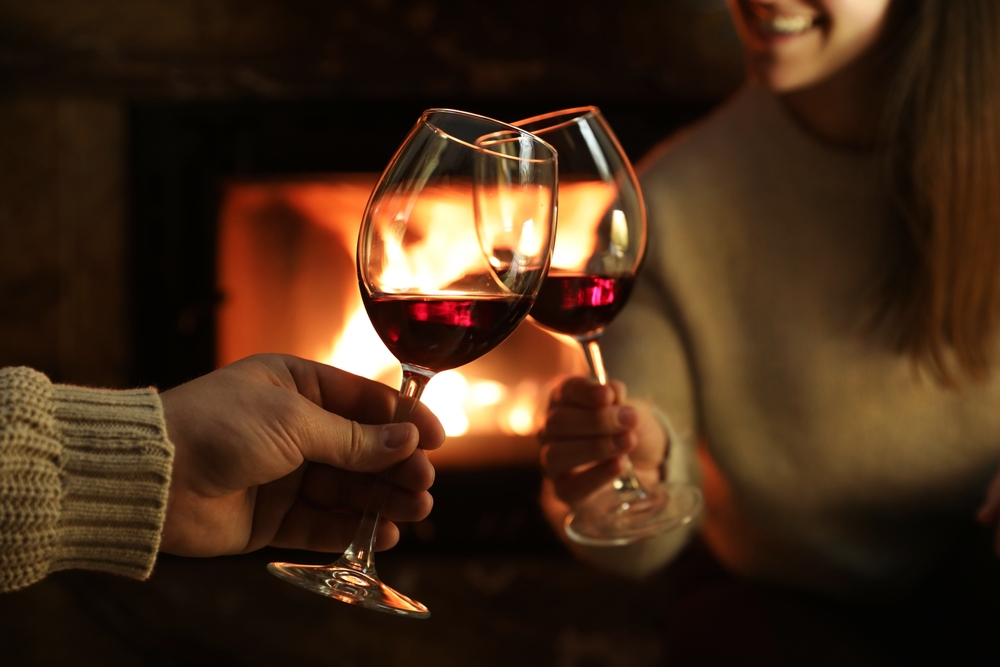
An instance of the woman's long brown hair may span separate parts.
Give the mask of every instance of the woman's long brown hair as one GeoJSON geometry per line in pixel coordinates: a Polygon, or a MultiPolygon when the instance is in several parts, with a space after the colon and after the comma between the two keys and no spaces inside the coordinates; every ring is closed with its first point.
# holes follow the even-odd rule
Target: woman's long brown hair
{"type": "Polygon", "coordinates": [[[987,377],[995,345],[1000,308],[1000,0],[894,0],[894,51],[899,58],[886,106],[886,129],[891,183],[905,231],[893,243],[882,315],[890,323],[900,349],[928,368],[944,384],[956,386],[956,371],[963,370],[980,381],[987,377]]]}

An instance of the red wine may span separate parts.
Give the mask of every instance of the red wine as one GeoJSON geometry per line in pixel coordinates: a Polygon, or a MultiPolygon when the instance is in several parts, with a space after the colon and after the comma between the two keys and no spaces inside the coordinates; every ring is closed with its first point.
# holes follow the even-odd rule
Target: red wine
{"type": "Polygon", "coordinates": [[[532,300],[524,297],[439,297],[388,295],[368,296],[362,288],[362,297],[372,324],[391,353],[403,363],[437,372],[461,366],[478,358],[493,349],[513,331],[531,308],[532,300]]]}
{"type": "Polygon", "coordinates": [[[630,275],[611,277],[577,274],[550,274],[543,281],[535,303],[530,313],[532,318],[544,326],[560,333],[577,336],[598,333],[617,315],[626,302],[633,286],[634,277],[630,275]]]}

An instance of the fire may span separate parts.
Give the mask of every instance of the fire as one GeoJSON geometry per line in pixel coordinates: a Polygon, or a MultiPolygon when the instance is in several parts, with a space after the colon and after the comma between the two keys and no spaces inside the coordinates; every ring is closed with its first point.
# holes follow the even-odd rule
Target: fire
{"type": "Polygon", "coordinates": [[[384,345],[372,325],[358,297],[357,303],[343,330],[334,341],[332,348],[322,361],[327,364],[340,368],[354,374],[381,381],[387,384],[398,386],[401,381],[401,371],[399,363],[384,345]]]}
{"type": "MultiPolygon", "coordinates": [[[[460,436],[470,432],[470,419],[484,410],[500,404],[507,397],[507,389],[501,384],[491,380],[468,378],[460,371],[448,370],[437,374],[427,385],[422,400],[441,421],[448,436],[460,436]]],[[[399,384],[401,377],[400,363],[388,352],[371,325],[362,306],[354,311],[347,325],[324,362],[355,374],[378,380],[394,386],[399,384]]],[[[522,435],[532,431],[524,425],[523,406],[516,406],[510,413],[511,430],[522,435]]]]}
{"type": "MultiPolygon", "coordinates": [[[[466,378],[460,371],[452,370],[437,374],[429,383],[421,399],[441,421],[448,436],[464,435],[470,431],[470,417],[481,409],[502,402],[506,392],[503,386],[493,381],[466,378]]],[[[371,324],[363,307],[359,304],[324,362],[362,376],[381,381],[396,387],[401,380],[400,364],[389,352],[381,341],[371,324]]]]}
{"type": "MultiPolygon", "coordinates": [[[[549,193],[541,189],[530,190],[525,197],[513,197],[498,189],[480,190],[474,195],[469,187],[451,186],[425,189],[415,201],[407,201],[409,211],[405,222],[389,216],[398,207],[375,204],[371,213],[375,226],[380,262],[366,268],[377,276],[380,292],[446,293],[454,282],[485,267],[483,246],[510,248],[514,258],[537,255],[547,235],[537,232],[531,212],[536,208],[548,206],[549,193]],[[481,210],[480,220],[487,219],[498,224],[478,224],[473,211],[473,201],[481,210]]],[[[446,371],[434,377],[424,392],[423,401],[440,418],[448,436],[470,433],[471,417],[504,400],[505,388],[494,381],[469,378],[459,371],[446,371]]],[[[359,302],[340,335],[334,341],[326,362],[357,374],[387,382],[399,378],[399,363],[386,351],[359,302]]],[[[495,267],[497,286],[505,290],[505,282],[525,267],[512,261],[509,267],[495,267]]]]}
{"type": "Polygon", "coordinates": [[[482,257],[482,251],[477,237],[471,205],[472,195],[469,189],[452,187],[426,189],[415,202],[409,202],[412,208],[405,222],[390,217],[376,206],[372,214],[379,233],[384,241],[384,255],[380,278],[382,292],[406,291],[427,294],[439,293],[467,273],[479,267],[482,257]]]}
{"type": "MultiPolygon", "coordinates": [[[[389,353],[370,323],[354,278],[353,260],[359,223],[377,175],[338,175],[305,183],[237,184],[229,187],[222,207],[220,245],[239,253],[242,259],[225,258],[220,263],[220,287],[228,297],[220,311],[220,363],[225,363],[255,352],[280,351],[312,358],[395,387],[401,379],[400,363],[389,353]],[[304,221],[302,246],[291,245],[296,237],[284,235],[290,253],[323,249],[305,264],[292,265],[272,259],[275,222],[263,218],[279,204],[295,212],[304,221]],[[308,289],[301,287],[314,278],[305,274],[337,258],[344,264],[333,274],[342,288],[323,283],[308,289]],[[307,313],[325,313],[335,311],[337,326],[307,336],[300,333],[315,324],[307,313]],[[280,278],[298,292],[294,300],[273,292],[280,278]],[[288,309],[288,316],[275,316],[274,308],[279,305],[288,309]],[[268,327],[282,333],[283,339],[265,331],[268,327]],[[252,289],[244,289],[248,278],[252,289]]],[[[496,380],[489,368],[476,362],[465,369],[440,372],[426,388],[422,401],[437,414],[449,436],[498,434],[530,435],[537,429],[536,414],[548,376],[536,377],[506,385],[496,380]]],[[[421,201],[405,240],[420,246],[404,256],[389,257],[399,287],[416,282],[429,293],[444,289],[482,252],[474,227],[468,224],[470,192],[452,189],[421,201]],[[454,230],[436,232],[421,228],[419,219],[454,218],[454,230]]],[[[563,183],[560,187],[560,218],[567,219],[587,215],[597,224],[614,199],[613,187],[599,183],[563,183]]],[[[562,226],[552,266],[571,268],[581,266],[593,250],[593,227],[573,232],[569,225],[562,226]]],[[[545,345],[548,372],[586,372],[576,343],[555,335],[559,342],[545,345]]],[[[540,241],[533,224],[526,224],[512,234],[501,224],[492,230],[480,230],[486,241],[530,253],[540,241]]],[[[626,241],[613,231],[614,242],[626,241]]],[[[393,221],[384,220],[387,230],[393,221]]]]}
{"type": "Polygon", "coordinates": [[[483,272],[488,256],[499,289],[512,287],[525,270],[541,268],[543,262],[539,255],[549,237],[547,228],[536,229],[535,217],[548,214],[552,193],[540,187],[519,187],[515,191],[497,187],[472,188],[470,184],[451,184],[426,189],[398,203],[390,195],[374,203],[370,214],[374,225],[374,234],[368,239],[375,262],[363,268],[369,278],[378,280],[380,292],[409,292],[427,294],[447,292],[452,285],[468,276],[483,272]],[[405,221],[399,210],[406,207],[405,221]]]}
{"type": "MultiPolygon", "coordinates": [[[[489,245],[505,244],[528,253],[536,252],[540,241],[532,219],[523,207],[548,205],[543,200],[515,202],[503,197],[481,197],[477,203],[481,209],[492,206],[499,224],[492,228],[470,225],[470,190],[454,187],[430,190],[417,201],[405,226],[381,214],[377,208],[373,213],[385,244],[381,289],[417,290],[426,294],[443,291],[482,258],[481,241],[489,245]],[[512,226],[511,219],[527,219],[527,223],[512,226]],[[439,224],[443,220],[453,221],[450,225],[439,224]],[[405,241],[408,252],[402,250],[405,241]]],[[[465,435],[483,425],[485,413],[492,413],[494,426],[507,433],[530,436],[536,429],[536,412],[540,389],[538,383],[529,383],[512,392],[495,381],[467,376],[460,370],[441,372],[427,384],[422,400],[440,418],[448,436],[465,435]]],[[[615,197],[615,186],[599,182],[571,182],[560,185],[560,215],[578,223],[562,227],[552,262],[555,267],[582,268],[594,250],[595,229],[615,197]]],[[[391,384],[400,380],[399,363],[382,344],[359,301],[342,332],[335,339],[325,363],[391,384]]]]}

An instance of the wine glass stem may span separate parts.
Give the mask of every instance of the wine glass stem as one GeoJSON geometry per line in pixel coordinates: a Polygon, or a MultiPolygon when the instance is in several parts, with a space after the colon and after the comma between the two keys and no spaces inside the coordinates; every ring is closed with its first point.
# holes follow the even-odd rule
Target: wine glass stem
{"type": "MultiPolygon", "coordinates": [[[[602,385],[607,385],[607,377],[597,336],[589,340],[580,341],[593,377],[602,385]]],[[[614,480],[613,485],[618,492],[631,492],[636,494],[641,498],[645,498],[645,493],[641,486],[635,473],[634,467],[629,457],[625,455],[623,459],[625,470],[623,474],[614,480]]]]}
{"type": "MultiPolygon", "coordinates": [[[[360,524],[353,540],[337,562],[338,566],[349,567],[366,573],[374,573],[374,556],[376,535],[379,518],[391,486],[389,482],[381,477],[377,477],[360,524]]],[[[403,363],[403,379],[391,423],[405,422],[409,420],[428,381],[433,377],[433,373],[413,368],[403,363]]]]}

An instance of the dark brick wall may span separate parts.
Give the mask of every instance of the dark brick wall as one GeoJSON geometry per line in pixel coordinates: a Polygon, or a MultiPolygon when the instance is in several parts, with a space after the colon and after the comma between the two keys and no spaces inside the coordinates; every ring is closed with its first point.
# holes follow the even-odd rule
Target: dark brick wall
{"type": "Polygon", "coordinates": [[[109,95],[191,97],[330,95],[381,97],[467,93],[489,97],[562,94],[581,91],[605,97],[716,97],[730,90],[741,77],[738,47],[722,0],[511,0],[491,3],[478,0],[364,0],[355,2],[307,0],[116,0],[21,2],[0,1],[0,89],[109,95]]]}

